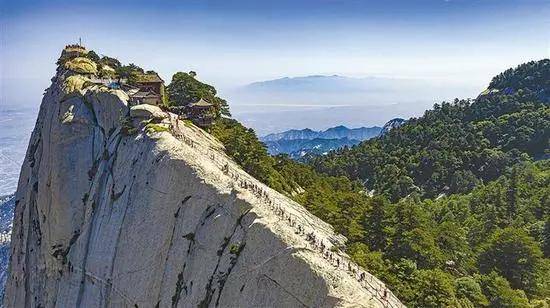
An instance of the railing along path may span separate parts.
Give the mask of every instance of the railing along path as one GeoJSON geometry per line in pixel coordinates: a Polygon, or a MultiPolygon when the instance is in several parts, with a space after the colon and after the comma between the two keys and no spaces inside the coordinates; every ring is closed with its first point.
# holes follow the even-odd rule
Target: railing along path
{"type": "Polygon", "coordinates": [[[336,268],[343,270],[357,281],[370,293],[385,307],[399,308],[405,307],[393,293],[377,278],[365,271],[343,254],[332,249],[337,247],[329,241],[320,237],[312,227],[305,227],[300,224],[294,215],[287,213],[282,205],[272,199],[267,191],[272,190],[263,184],[259,185],[240,175],[245,172],[234,168],[230,165],[231,159],[227,156],[203,146],[182,134],[177,134],[177,132],[173,132],[175,137],[202,154],[208,157],[228,176],[233,180],[242,188],[246,189],[268,206],[270,210],[288,224],[295,232],[306,240],[310,249],[318,252],[336,268]]]}

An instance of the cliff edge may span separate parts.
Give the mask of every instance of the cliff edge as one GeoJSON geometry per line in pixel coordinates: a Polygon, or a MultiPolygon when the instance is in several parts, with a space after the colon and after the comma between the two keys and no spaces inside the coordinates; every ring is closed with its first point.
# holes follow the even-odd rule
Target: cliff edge
{"type": "Polygon", "coordinates": [[[60,66],[45,94],[22,168],[15,200],[16,204],[9,273],[4,302],[5,307],[290,307],[399,307],[403,306],[383,284],[350,261],[338,248],[346,239],[334,233],[331,227],[305,210],[302,206],[264,185],[246,173],[224,153],[222,144],[201,129],[157,107],[149,105],[129,106],[127,92],[92,83],[77,70],[60,66]]]}

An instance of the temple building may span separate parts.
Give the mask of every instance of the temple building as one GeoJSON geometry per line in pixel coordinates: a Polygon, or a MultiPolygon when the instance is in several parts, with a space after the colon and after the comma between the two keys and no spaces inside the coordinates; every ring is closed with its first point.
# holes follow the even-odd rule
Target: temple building
{"type": "Polygon", "coordinates": [[[151,91],[142,91],[140,90],[130,95],[130,103],[134,105],[145,104],[153,105],[157,105],[157,106],[162,104],[162,100],[161,95],[158,94],[151,91]]]}
{"type": "Polygon", "coordinates": [[[69,44],[71,45],[66,45],[62,52],[61,58],[73,58],[83,56],[84,56],[89,53],[88,52],[85,47],[79,44],[69,44]]]}
{"type": "Polygon", "coordinates": [[[187,117],[195,124],[200,127],[206,127],[212,125],[215,117],[214,105],[201,98],[197,102],[187,105],[187,117]]]}
{"type": "Polygon", "coordinates": [[[163,105],[163,98],[165,94],[164,87],[164,82],[157,73],[147,73],[145,74],[140,74],[136,75],[135,81],[132,83],[137,87],[137,91],[133,91],[130,95],[130,103],[135,105],[140,104],[163,105]]]}

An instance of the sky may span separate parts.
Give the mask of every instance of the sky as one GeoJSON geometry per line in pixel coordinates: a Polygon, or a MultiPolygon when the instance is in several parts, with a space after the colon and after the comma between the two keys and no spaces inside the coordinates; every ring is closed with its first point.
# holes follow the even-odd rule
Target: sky
{"type": "Polygon", "coordinates": [[[55,62],[65,44],[74,43],[81,37],[84,45],[100,54],[115,56],[124,63],[133,62],[147,69],[155,69],[167,82],[175,71],[197,70],[201,79],[221,89],[236,87],[252,82],[288,76],[300,76],[318,74],[336,74],[356,77],[375,76],[419,78],[442,82],[487,85],[491,77],[505,69],[530,60],[548,58],[550,51],[550,1],[528,0],[421,0],[417,1],[295,0],[260,1],[256,0],[222,1],[60,1],[14,1],[0,0],[1,41],[0,56],[0,105],[39,104],[43,92],[55,72],[55,62]]]}
{"type": "MultiPolygon", "coordinates": [[[[292,128],[324,129],[342,124],[352,127],[379,125],[394,117],[416,116],[448,93],[454,97],[474,97],[487,86],[491,78],[506,69],[528,61],[550,57],[550,0],[274,0],[167,0],[93,0],[50,0],[44,1],[0,0],[0,195],[14,190],[27,143],[42,96],[55,72],[55,63],[65,45],[77,42],[80,37],[84,45],[100,54],[116,57],[123,63],[134,63],[148,70],[156,70],[168,83],[175,72],[194,70],[200,79],[215,86],[222,97],[227,98],[235,117],[260,135],[292,128]],[[366,93],[364,104],[336,107],[303,107],[311,102],[275,102],[286,106],[282,109],[267,104],[268,96],[253,98],[249,105],[229,94],[249,83],[285,77],[295,77],[321,74],[355,77],[373,77],[418,79],[420,84],[430,83],[434,87],[423,87],[423,97],[409,97],[409,103],[397,102],[383,105],[377,98],[369,102],[370,93],[366,93]]],[[[385,99],[406,95],[414,96],[406,91],[385,99]]],[[[323,97],[325,92],[319,91],[315,99],[323,97]]]]}

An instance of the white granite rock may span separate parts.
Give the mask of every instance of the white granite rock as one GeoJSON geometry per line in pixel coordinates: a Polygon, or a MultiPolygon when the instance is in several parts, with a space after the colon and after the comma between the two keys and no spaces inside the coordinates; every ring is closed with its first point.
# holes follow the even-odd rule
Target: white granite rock
{"type": "Polygon", "coordinates": [[[50,87],[45,95],[22,169],[17,193],[10,270],[4,303],[6,307],[309,307],[395,307],[402,305],[389,293],[383,298],[383,286],[369,275],[371,286],[359,281],[361,269],[347,260],[345,254],[334,252],[329,248],[344,244],[345,238],[335,234],[330,226],[306,211],[303,207],[252,178],[223,153],[223,145],[199,128],[178,121],[177,117],[169,115],[171,130],[146,134],[143,128],[135,135],[121,133],[122,120],[128,115],[157,117],[158,111],[134,107],[129,111],[124,95],[92,90],[63,100],[62,81],[50,87]]]}
{"type": "Polygon", "coordinates": [[[160,109],[159,107],[153,105],[147,104],[142,104],[140,105],[132,106],[130,109],[130,116],[133,118],[147,118],[162,119],[168,117],[168,114],[160,109]]]}

